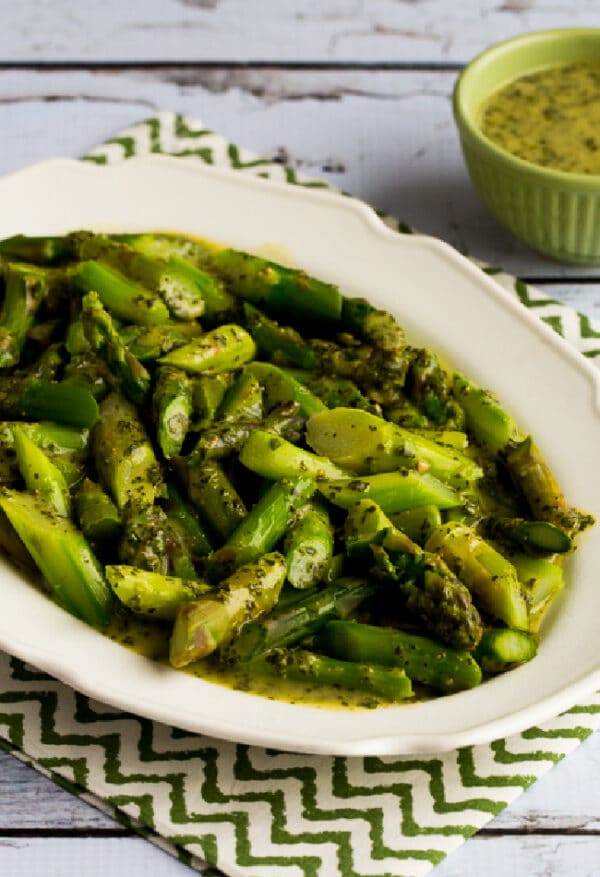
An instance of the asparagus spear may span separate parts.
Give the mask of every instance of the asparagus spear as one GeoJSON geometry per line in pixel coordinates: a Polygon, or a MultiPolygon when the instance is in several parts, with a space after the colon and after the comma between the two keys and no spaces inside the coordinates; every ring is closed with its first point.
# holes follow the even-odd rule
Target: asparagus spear
{"type": "Polygon", "coordinates": [[[533,521],[520,518],[490,517],[482,521],[482,527],[484,534],[493,539],[504,539],[534,554],[561,554],[570,551],[572,544],[572,539],[566,532],[548,521],[533,521]]]}
{"type": "Polygon", "coordinates": [[[314,482],[305,476],[291,480],[283,480],[273,483],[257,502],[239,526],[229,537],[223,546],[212,555],[208,562],[207,574],[211,580],[218,580],[241,565],[253,561],[274,548],[287,531],[297,512],[315,492],[314,482]]]}
{"type": "Polygon", "coordinates": [[[84,535],[92,544],[102,546],[113,544],[120,537],[122,528],[122,521],[116,506],[100,485],[86,477],[76,494],[75,503],[76,518],[84,535]]]}
{"type": "Polygon", "coordinates": [[[168,499],[166,509],[168,515],[171,520],[177,521],[185,535],[186,543],[194,561],[207,556],[211,553],[212,547],[210,539],[198,517],[185,502],[179,492],[172,484],[167,484],[168,499]]]}
{"type": "Polygon", "coordinates": [[[219,647],[223,647],[235,637],[243,625],[270,610],[277,600],[285,577],[286,569],[285,560],[281,554],[275,552],[265,554],[258,559],[242,566],[221,583],[218,593],[190,602],[180,603],[170,643],[170,661],[174,667],[179,668],[209,655],[219,647]]]}
{"type": "Polygon", "coordinates": [[[515,444],[511,443],[506,450],[506,465],[515,484],[523,493],[534,517],[543,521],[548,521],[572,535],[593,523],[593,517],[569,505],[548,465],[529,435],[522,441],[515,444]]]}
{"type": "Polygon", "coordinates": [[[110,622],[112,611],[111,594],[99,564],[83,535],[68,519],[48,509],[45,502],[31,494],[5,489],[0,493],[0,506],[14,528],[59,601],[73,614],[94,626],[105,626],[110,622]]]}
{"type": "Polygon", "coordinates": [[[277,405],[289,402],[296,402],[300,407],[300,413],[307,416],[323,411],[326,407],[320,399],[299,381],[294,378],[289,372],[270,363],[255,362],[246,367],[246,372],[256,377],[263,387],[265,406],[268,411],[277,405]]]}
{"type": "Polygon", "coordinates": [[[202,375],[193,380],[193,408],[195,415],[194,427],[199,430],[206,429],[214,420],[225,395],[233,380],[233,375],[230,371],[218,374],[202,375]]]}
{"type": "Polygon", "coordinates": [[[327,510],[322,506],[312,503],[302,510],[298,519],[291,527],[284,544],[287,567],[287,580],[296,588],[302,589],[311,587],[323,579],[333,555],[334,532],[327,510]]]}
{"type": "Polygon", "coordinates": [[[518,580],[514,566],[471,528],[458,522],[448,522],[433,533],[426,544],[426,550],[439,553],[450,568],[458,575],[474,596],[477,603],[482,609],[494,617],[517,629],[528,630],[529,624],[527,605],[518,580]]]}
{"type": "Polygon", "coordinates": [[[28,436],[25,432],[15,427],[14,436],[17,463],[28,490],[36,495],[53,513],[66,518],[70,517],[71,505],[71,500],[68,486],[62,473],[51,461],[46,455],[28,436]]]}
{"type": "Polygon", "coordinates": [[[26,377],[7,377],[0,377],[0,417],[10,419],[50,420],[64,425],[78,427],[92,427],[98,416],[98,406],[92,394],[85,388],[67,384],[26,377]]]}
{"type": "Polygon", "coordinates": [[[370,401],[359,389],[355,382],[350,379],[298,369],[283,368],[284,373],[300,382],[322,401],[327,408],[344,407],[369,411],[373,413],[380,413],[381,409],[377,404],[370,401]]]}
{"type": "Polygon", "coordinates": [[[347,661],[364,662],[403,669],[411,679],[442,693],[452,693],[474,687],[481,682],[481,670],[470,653],[441,646],[439,642],[421,635],[399,630],[391,630],[350,621],[332,620],[316,636],[315,647],[326,654],[347,661]]]}
{"type": "Polygon", "coordinates": [[[324,589],[301,592],[301,597],[283,605],[281,599],[275,608],[262,618],[244,626],[239,635],[227,648],[219,650],[221,662],[232,663],[249,661],[264,655],[272,649],[291,646],[310,638],[329,620],[336,618],[346,619],[376,591],[376,585],[370,581],[354,578],[340,578],[324,589]]]}
{"type": "Polygon", "coordinates": [[[432,505],[426,505],[402,511],[390,516],[390,519],[394,526],[404,533],[413,541],[423,547],[427,540],[434,530],[442,524],[441,514],[438,508],[432,505]]]}
{"type": "Polygon", "coordinates": [[[474,653],[474,657],[480,665],[483,672],[487,674],[495,674],[504,672],[535,657],[537,650],[537,643],[535,638],[522,630],[515,630],[508,628],[493,628],[485,631],[474,653]]]}
{"type": "Polygon", "coordinates": [[[124,530],[117,554],[122,564],[133,566],[152,572],[167,575],[169,571],[169,561],[168,542],[169,538],[168,519],[162,508],[157,505],[142,507],[129,504],[124,513],[124,530]]]}
{"type": "Polygon", "coordinates": [[[74,284],[84,293],[95,291],[103,304],[113,316],[121,320],[146,326],[163,324],[169,321],[169,313],[164,303],[151,292],[139,284],[132,282],[119,273],[99,262],[91,260],[79,263],[73,275],[74,284]]]}
{"type": "Polygon", "coordinates": [[[342,297],[337,287],[311,277],[302,271],[291,269],[246,253],[230,249],[223,249],[216,254],[213,260],[213,269],[223,278],[235,295],[254,303],[263,303],[270,309],[290,317],[306,318],[336,323],[340,319],[342,306],[342,297]]]}
{"type": "Polygon", "coordinates": [[[182,579],[174,576],[169,576],[126,565],[108,565],[105,569],[106,578],[117,598],[134,613],[166,620],[174,620],[180,603],[199,599],[211,590],[211,586],[204,581],[182,579]]]}
{"type": "Polygon", "coordinates": [[[453,377],[453,394],[465,412],[467,424],[470,432],[474,435],[478,442],[495,454],[504,449],[511,440],[518,437],[518,429],[512,418],[502,407],[490,391],[479,387],[464,375],[456,372],[453,377]]]}
{"type": "Polygon", "coordinates": [[[133,324],[122,327],[119,331],[120,336],[129,351],[141,362],[156,360],[168,352],[189,342],[190,337],[196,337],[202,333],[200,325],[194,321],[187,323],[177,323],[152,326],[141,326],[133,324]]]}
{"type": "Polygon", "coordinates": [[[402,669],[396,668],[389,669],[370,664],[345,661],[320,655],[304,650],[275,649],[263,658],[255,661],[251,664],[251,671],[258,674],[281,678],[302,683],[306,686],[312,684],[333,686],[337,689],[357,690],[391,702],[400,702],[413,697],[411,681],[402,669]]]}
{"type": "Polygon", "coordinates": [[[173,350],[160,358],[159,362],[177,367],[193,374],[211,374],[238,369],[253,359],[256,351],[253,339],[242,327],[235,324],[226,324],[192,340],[186,344],[173,350]]]}
{"type": "Polygon", "coordinates": [[[213,532],[222,540],[228,539],[247,517],[247,510],[235,487],[223,469],[217,461],[211,460],[186,467],[187,490],[189,498],[193,504],[201,513],[213,532]]]}
{"type": "Polygon", "coordinates": [[[79,260],[101,259],[102,263],[122,273],[131,280],[140,283],[144,287],[163,299],[172,315],[181,320],[195,319],[204,313],[205,303],[200,291],[194,282],[172,264],[168,264],[162,260],[139,252],[125,244],[116,242],[103,235],[91,235],[87,237],[80,237],[77,246],[79,260]]]}
{"type": "Polygon", "coordinates": [[[96,292],[89,292],[82,299],[82,321],[85,336],[92,350],[101,356],[117,380],[124,394],[135,404],[142,404],[149,391],[151,378],[147,370],[126,347],[118,333],[109,314],[102,305],[96,292]]]}
{"type": "Polygon", "coordinates": [[[51,265],[62,262],[72,257],[73,253],[71,244],[66,236],[27,236],[19,234],[0,241],[0,255],[10,259],[15,259],[42,265],[51,265]]]}
{"type": "Polygon", "coordinates": [[[341,469],[324,456],[320,457],[302,449],[280,437],[261,429],[254,429],[244,443],[239,456],[240,461],[248,468],[264,477],[275,480],[281,478],[293,478],[300,473],[315,479],[349,479],[349,473],[341,469]]]}
{"type": "Polygon", "coordinates": [[[315,353],[304,340],[298,331],[288,326],[281,326],[258,309],[246,301],[244,307],[244,313],[249,330],[256,343],[259,352],[268,358],[279,357],[290,364],[295,365],[303,369],[314,369],[317,365],[317,357],[315,353]]]}
{"type": "Polygon", "coordinates": [[[22,349],[47,290],[47,283],[44,271],[29,265],[10,263],[4,269],[5,294],[0,313],[0,369],[16,365],[19,361],[22,349]]]}
{"type": "Polygon", "coordinates": [[[405,607],[436,638],[454,648],[472,650],[479,640],[482,630],[481,620],[467,589],[457,578],[440,557],[422,549],[394,527],[383,511],[372,502],[366,500],[354,506],[348,514],[345,525],[345,534],[348,553],[359,558],[371,556],[374,561],[373,573],[378,577],[395,583],[405,607]]]}
{"type": "Polygon", "coordinates": [[[341,322],[344,328],[353,334],[358,335],[374,345],[390,354],[404,351],[406,346],[404,331],[390,313],[376,308],[363,298],[343,298],[341,322]]]}
{"type": "Polygon", "coordinates": [[[163,484],[160,469],[147,433],[135,407],[119,393],[112,393],[101,402],[99,419],[92,436],[92,446],[94,458],[101,481],[111,495],[120,511],[128,507],[139,509],[151,507],[157,497],[163,494],[163,484]]]}
{"type": "Polygon", "coordinates": [[[168,460],[180,453],[191,422],[192,409],[193,387],[191,379],[181,370],[166,366],[158,368],[156,375],[156,382],[152,399],[154,414],[157,425],[157,434],[158,442],[164,456],[168,460]]]}
{"type": "Polygon", "coordinates": [[[186,258],[182,258],[176,254],[171,254],[168,259],[169,266],[193,283],[199,291],[204,301],[204,316],[212,325],[217,324],[237,310],[235,298],[226,291],[222,282],[217,278],[189,262],[186,258]]]}
{"type": "Polygon", "coordinates": [[[307,443],[318,453],[328,457],[335,463],[360,475],[394,471],[401,468],[414,468],[420,472],[426,471],[452,486],[460,489],[483,475],[483,471],[472,459],[461,453],[397,426],[366,411],[339,407],[312,416],[307,423],[307,443]]]}
{"type": "Polygon", "coordinates": [[[449,379],[445,372],[440,365],[436,354],[428,348],[422,348],[414,351],[412,360],[407,379],[407,389],[410,397],[434,424],[452,424],[454,428],[462,429],[465,419],[462,409],[451,396],[449,379]]]}
{"type": "Polygon", "coordinates": [[[538,631],[547,609],[564,586],[564,580],[562,567],[546,558],[534,557],[518,552],[510,552],[509,558],[516,570],[529,610],[529,630],[533,633],[538,631]]]}
{"type": "Polygon", "coordinates": [[[234,422],[242,419],[261,420],[263,416],[263,408],[262,389],[259,382],[253,374],[243,371],[226,392],[217,412],[218,419],[222,422],[234,422]]]}
{"type": "Polygon", "coordinates": [[[434,505],[441,509],[459,508],[464,502],[457,492],[428,473],[420,474],[412,469],[389,473],[384,473],[347,480],[324,480],[319,482],[319,491],[333,504],[348,509],[362,499],[370,499],[377,503],[387,515],[423,505],[434,505]]]}

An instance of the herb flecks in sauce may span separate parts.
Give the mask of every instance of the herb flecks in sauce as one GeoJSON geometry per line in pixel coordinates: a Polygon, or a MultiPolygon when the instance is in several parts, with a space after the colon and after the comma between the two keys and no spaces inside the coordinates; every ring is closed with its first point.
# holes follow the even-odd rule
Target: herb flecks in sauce
{"type": "Polygon", "coordinates": [[[515,156],[538,165],[570,173],[600,174],[600,63],[577,62],[565,65],[547,67],[515,79],[495,92],[485,100],[480,110],[479,125],[483,133],[495,143],[515,156]]]}

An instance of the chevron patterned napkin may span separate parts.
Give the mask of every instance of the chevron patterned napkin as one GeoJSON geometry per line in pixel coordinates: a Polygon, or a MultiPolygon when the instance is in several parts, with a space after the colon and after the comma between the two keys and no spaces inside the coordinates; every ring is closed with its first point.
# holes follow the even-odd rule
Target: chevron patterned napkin
{"type": "MultiPolygon", "coordinates": [[[[184,732],[100,704],[13,658],[0,654],[0,746],[130,827],[207,877],[417,877],[421,877],[511,802],[600,725],[600,695],[595,695],[553,720],[509,738],[432,757],[340,757],[299,755],[234,744],[184,732]]],[[[325,186],[323,182],[305,179],[277,163],[252,156],[204,128],[201,123],[166,112],[138,124],[94,150],[85,159],[103,164],[151,152],[187,157],[298,185],[325,186]]],[[[600,326],[497,269],[482,266],[504,289],[534,311],[586,356],[600,358],[600,326]]],[[[400,232],[410,233],[410,229],[389,216],[383,219],[400,232]]]]}

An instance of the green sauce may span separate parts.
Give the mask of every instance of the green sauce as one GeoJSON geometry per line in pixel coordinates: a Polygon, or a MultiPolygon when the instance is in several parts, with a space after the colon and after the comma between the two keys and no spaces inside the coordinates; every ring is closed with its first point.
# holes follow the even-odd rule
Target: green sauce
{"type": "Polygon", "coordinates": [[[544,68],[513,80],[487,98],[480,109],[479,126],[483,133],[502,148],[520,158],[538,165],[570,173],[600,174],[600,63],[581,62],[544,68]]]}

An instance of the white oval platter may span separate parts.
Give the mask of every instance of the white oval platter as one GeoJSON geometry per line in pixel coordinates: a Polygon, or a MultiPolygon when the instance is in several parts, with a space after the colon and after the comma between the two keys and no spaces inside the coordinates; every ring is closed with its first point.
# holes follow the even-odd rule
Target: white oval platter
{"type": "MultiPolygon", "coordinates": [[[[0,238],[14,234],[56,234],[83,227],[101,231],[171,230],[205,237],[251,251],[270,250],[319,277],[337,283],[348,295],[362,295],[395,313],[413,343],[430,345],[450,364],[493,390],[525,429],[534,435],[570,500],[600,518],[600,384],[595,368],[469,261],[437,239],[391,232],[365,204],[328,192],[275,183],[186,160],[155,156],[106,167],[60,159],[37,164],[0,180],[0,238]]],[[[348,712],[278,702],[212,684],[145,659],[112,642],[50,602],[6,561],[0,560],[0,647],[98,700],[171,725],[235,741],[303,752],[357,755],[431,753],[484,742],[519,731],[561,712],[600,686],[600,586],[600,524],[581,539],[581,546],[567,563],[567,588],[544,627],[538,655],[532,662],[469,691],[422,703],[348,712]]]]}

